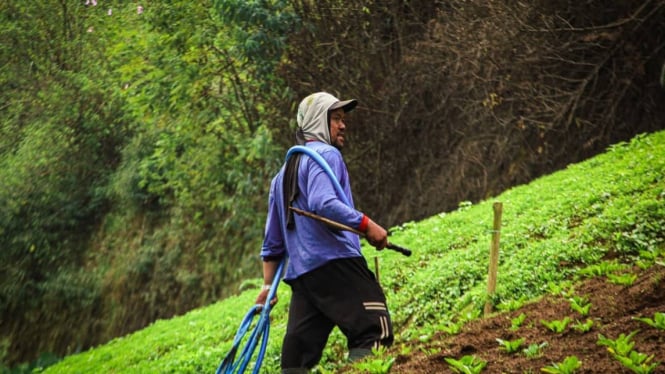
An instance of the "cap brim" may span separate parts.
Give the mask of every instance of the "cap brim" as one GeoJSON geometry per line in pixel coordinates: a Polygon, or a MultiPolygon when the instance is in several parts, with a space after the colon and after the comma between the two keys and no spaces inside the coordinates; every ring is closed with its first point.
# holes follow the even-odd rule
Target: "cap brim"
{"type": "Polygon", "coordinates": [[[349,112],[354,109],[357,105],[358,103],[356,99],[351,99],[349,100],[339,101],[335,103],[331,106],[329,110],[334,110],[342,108],[345,112],[349,112]]]}

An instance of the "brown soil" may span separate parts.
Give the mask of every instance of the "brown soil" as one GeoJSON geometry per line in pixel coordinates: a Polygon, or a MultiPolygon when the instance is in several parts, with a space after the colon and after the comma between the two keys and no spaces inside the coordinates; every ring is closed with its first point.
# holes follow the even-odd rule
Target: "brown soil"
{"type": "Polygon", "coordinates": [[[576,356],[583,364],[575,373],[631,373],[628,369],[620,364],[608,351],[607,347],[597,344],[599,334],[611,339],[639,330],[633,338],[635,351],[654,356],[651,363],[661,362],[653,373],[665,373],[665,332],[633,318],[644,317],[653,318],[656,312],[665,312],[665,266],[656,265],[642,273],[631,286],[622,286],[611,283],[604,277],[588,279],[574,287],[574,294],[588,298],[592,305],[588,316],[582,316],[571,309],[568,297],[548,295],[513,312],[497,314],[467,323],[459,334],[452,336],[442,333],[436,336],[428,343],[414,344],[409,355],[398,355],[390,373],[453,373],[445,358],[459,359],[466,355],[472,355],[488,362],[482,373],[541,373],[541,368],[562,362],[567,356],[576,356]],[[540,321],[561,320],[567,316],[573,320],[562,333],[555,333],[546,328],[540,321]],[[497,337],[509,342],[524,337],[526,341],[517,353],[508,354],[497,341],[497,337]],[[527,358],[522,349],[532,344],[539,344],[547,342],[539,357],[527,358]],[[590,331],[582,333],[570,327],[577,321],[585,321],[589,318],[595,321],[590,331]],[[511,330],[511,320],[523,313],[528,317],[517,330],[511,330]]]}

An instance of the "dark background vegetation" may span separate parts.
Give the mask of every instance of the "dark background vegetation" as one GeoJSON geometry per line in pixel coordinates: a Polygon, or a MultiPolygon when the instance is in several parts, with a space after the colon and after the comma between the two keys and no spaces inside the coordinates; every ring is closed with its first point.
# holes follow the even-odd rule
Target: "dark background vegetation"
{"type": "Polygon", "coordinates": [[[376,220],[388,227],[456,208],[462,201],[478,201],[602,151],[610,144],[639,134],[665,128],[665,27],[665,1],[538,1],[534,2],[434,1],[152,1],[146,4],[99,0],[96,7],[79,0],[0,3],[0,288],[0,357],[6,366],[35,359],[43,352],[66,355],[138,329],[159,318],[166,318],[233,294],[244,279],[261,276],[258,256],[269,183],[293,138],[295,106],[304,95],[321,90],[361,100],[351,117],[349,145],[344,151],[352,175],[356,204],[376,220]]]}

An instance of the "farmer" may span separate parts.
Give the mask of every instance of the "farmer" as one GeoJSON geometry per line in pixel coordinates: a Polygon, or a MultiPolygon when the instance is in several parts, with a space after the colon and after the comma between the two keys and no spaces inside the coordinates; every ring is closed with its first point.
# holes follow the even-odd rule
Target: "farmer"
{"type": "Polygon", "coordinates": [[[358,234],[337,230],[309,217],[291,214],[288,205],[308,211],[364,232],[368,242],[379,251],[387,246],[387,231],[365,215],[354,208],[347,168],[340,151],[344,147],[346,130],[345,115],[357,105],[357,100],[341,101],[329,93],[319,92],[306,97],[298,106],[296,142],[312,149],[322,156],[330,167],[346,196],[340,199],[330,177],[314,159],[301,153],[291,156],[271,182],[264,241],[262,247],[264,286],[257,299],[257,304],[264,305],[277,268],[285,255],[288,259],[284,280],[292,289],[287,328],[282,347],[281,360],[282,373],[306,373],[319,362],[331,330],[336,326],[346,335],[350,360],[356,360],[370,354],[372,348],[391,345],[393,341],[392,325],[384,294],[361,253],[358,234]]]}

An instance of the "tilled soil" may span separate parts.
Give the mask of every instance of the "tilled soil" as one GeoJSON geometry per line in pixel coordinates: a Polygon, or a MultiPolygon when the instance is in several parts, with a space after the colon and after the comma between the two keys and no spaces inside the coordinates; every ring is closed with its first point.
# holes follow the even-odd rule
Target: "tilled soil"
{"type": "Polygon", "coordinates": [[[610,340],[638,331],[632,338],[635,351],[654,356],[650,363],[661,362],[652,373],[665,373],[665,330],[655,328],[633,318],[638,317],[654,318],[656,312],[665,313],[665,266],[655,265],[647,270],[633,269],[639,276],[632,285],[625,286],[613,284],[604,277],[589,278],[574,287],[574,295],[587,298],[592,305],[587,317],[571,309],[569,298],[561,295],[548,295],[513,312],[497,314],[470,322],[457,335],[439,334],[427,343],[414,343],[410,355],[398,355],[391,369],[390,373],[449,373],[454,372],[445,359],[450,358],[458,360],[466,355],[471,355],[488,362],[482,373],[541,373],[542,368],[561,362],[568,356],[576,356],[583,364],[575,373],[632,373],[611,355],[607,347],[598,344],[599,333],[610,340]],[[562,333],[551,332],[541,321],[561,320],[568,316],[572,321],[562,333]],[[524,346],[514,353],[507,353],[496,339],[510,341],[525,338],[524,346]],[[527,357],[522,350],[530,345],[546,343],[537,357],[527,357]],[[589,332],[579,332],[571,327],[577,322],[585,322],[588,318],[594,321],[589,332]],[[511,328],[512,320],[523,313],[527,316],[519,328],[511,328]]]}

